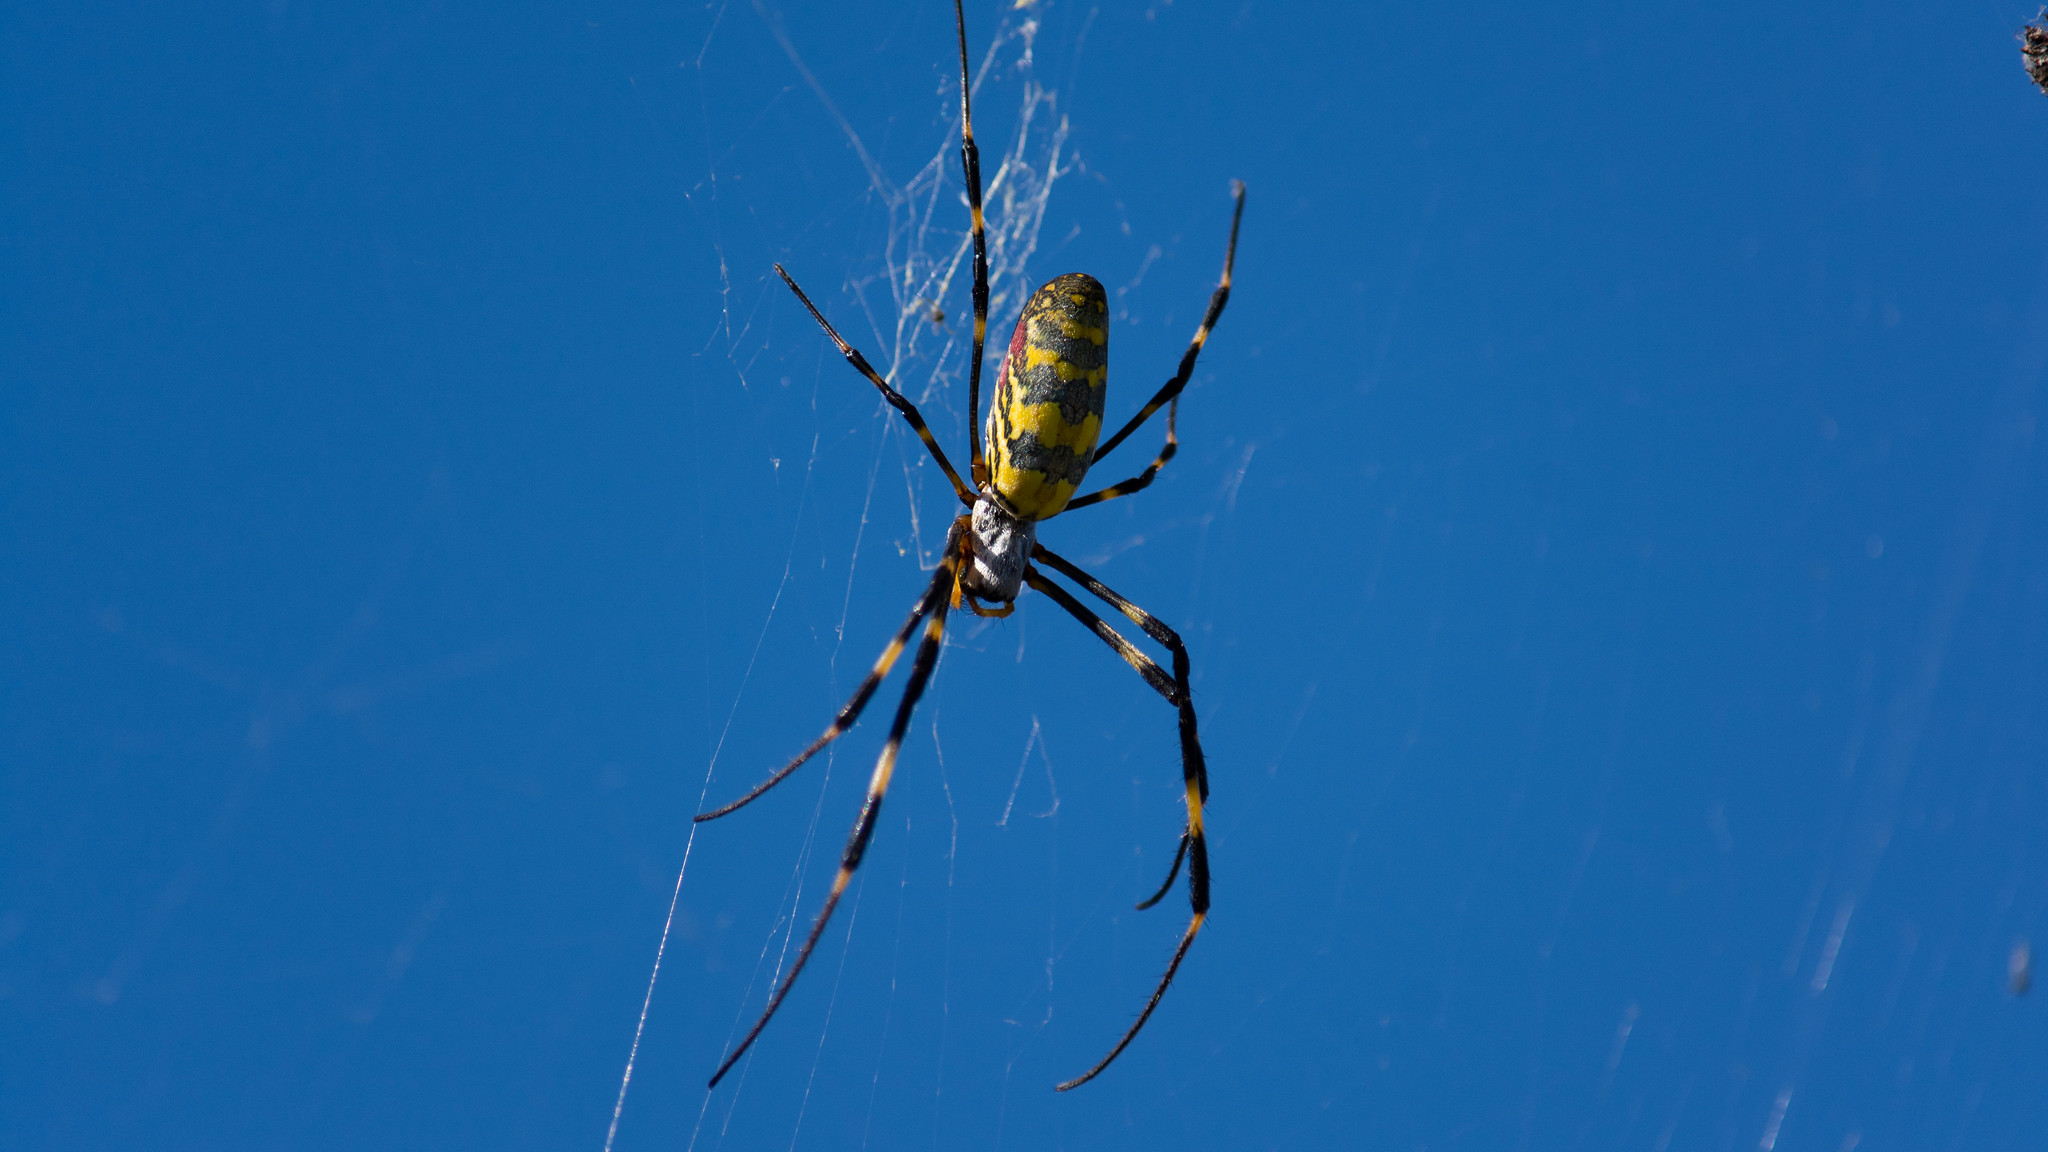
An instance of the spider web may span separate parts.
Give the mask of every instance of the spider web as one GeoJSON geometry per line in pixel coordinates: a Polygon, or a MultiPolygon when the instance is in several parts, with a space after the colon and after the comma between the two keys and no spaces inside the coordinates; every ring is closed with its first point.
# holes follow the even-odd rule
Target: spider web
{"type": "MultiPolygon", "coordinates": [[[[711,1110],[701,1080],[789,963],[903,674],[846,744],[693,852],[688,804],[751,783],[818,728],[903,611],[952,495],[898,419],[835,355],[768,269],[780,258],[961,455],[966,261],[950,7],[715,5],[482,23],[461,10],[349,29],[284,10],[174,41],[118,21],[76,29],[96,51],[139,34],[182,50],[54,60],[21,151],[25,419],[13,422],[14,639],[0,997],[17,1063],[0,1070],[0,1141],[304,1144],[362,1130],[558,1144],[561,1129],[711,1145],[1328,1147],[1728,1149],[2022,1147],[2040,1126],[2041,990],[2023,994],[2044,921],[2040,712],[2048,615],[2037,424],[2048,321],[2031,200],[2041,105],[2010,65],[2014,13],[1960,21],[1886,12],[1857,22],[1852,55],[1885,83],[1827,82],[1839,21],[1700,20],[1692,11],[1534,22],[1514,85],[1472,83],[1475,13],[1158,5],[1164,17],[1105,5],[1098,34],[1129,73],[1104,136],[1065,70],[1085,8],[970,13],[1001,331],[1076,216],[1104,279],[1184,276],[1168,306],[1196,307],[1221,232],[1123,242],[1074,207],[1097,193],[1076,143],[1173,188],[1175,149],[1254,183],[1239,296],[1202,368],[1223,383],[1182,412],[1183,455],[1152,496],[1059,524],[1059,547],[1186,632],[1215,776],[1219,909],[1175,995],[1109,1079],[1052,1107],[1042,1066],[1092,1060],[1150,986],[1159,955],[1118,917],[1165,870],[1109,857],[1171,842],[1170,744],[1154,698],[1040,599],[1000,626],[956,617],[868,863],[795,997],[711,1110]],[[573,535],[564,492],[587,502],[659,498],[573,535]],[[553,302],[571,235],[593,309],[553,302]],[[1101,834],[1128,747],[1131,831],[1101,834]],[[364,265],[289,258],[303,237],[377,257],[364,265]],[[375,422],[329,407],[272,410],[268,398],[352,397],[375,422]],[[433,470],[423,498],[354,464],[433,470]],[[620,610],[612,624],[565,608],[564,587],[620,610]],[[1681,43],[1709,69],[1671,69],[1647,44],[1681,43]],[[584,354],[643,345],[639,376],[584,354]],[[617,263],[579,229],[621,225],[617,263]],[[492,668],[508,678],[403,709],[492,668]],[[545,540],[567,564],[519,572],[545,540]]],[[[1120,355],[1116,408],[1187,339],[1120,355]]],[[[1117,290],[1119,349],[1148,342],[1117,290]]]]}
{"type": "MultiPolygon", "coordinates": [[[[961,426],[972,328],[965,309],[948,316],[941,301],[963,300],[972,272],[972,241],[960,171],[957,78],[939,92],[951,116],[935,123],[928,158],[905,180],[892,177],[813,72],[780,13],[757,0],[751,5],[820,109],[844,137],[868,177],[868,196],[883,218],[879,267],[845,282],[866,334],[839,309],[834,322],[895,386],[920,406],[935,429],[961,426]]],[[[1037,76],[1035,51],[1042,23],[1029,16],[1002,22],[976,62],[972,73],[982,158],[989,287],[989,333],[1007,332],[1034,284],[1030,272],[1056,184],[1077,169],[1057,92],[1037,76]],[[989,124],[1008,122],[1000,149],[990,149],[989,124]],[[1011,100],[1009,117],[991,116],[991,104],[1011,100]]],[[[817,795],[772,928],[757,954],[747,996],[735,1011],[724,1042],[728,1051],[760,1010],[766,992],[779,984],[817,907],[804,881],[817,857],[817,834],[830,828],[826,799],[838,744],[818,756],[817,795]]],[[[934,495],[951,508],[951,489],[926,493],[925,481],[937,473],[891,409],[878,399],[869,420],[877,435],[858,525],[847,559],[845,583],[834,628],[833,665],[837,669],[885,442],[895,439],[911,518],[910,532],[921,567],[936,566],[919,508],[934,495]]],[[[683,851],[605,1140],[609,1152],[617,1138],[689,868],[697,828],[692,824],[683,851]]],[[[814,963],[805,978],[830,988],[803,1097],[789,1128],[792,1147],[802,1132],[805,1112],[830,1030],[849,941],[862,917],[862,894],[869,861],[825,938],[843,944],[831,975],[814,963]]],[[[792,537],[779,579],[707,762],[698,806],[701,810],[789,582],[797,541],[792,537]]],[[[752,361],[742,353],[749,324],[732,313],[729,264],[720,251],[728,305],[716,334],[745,387],[752,361]]],[[[751,1052],[726,1083],[728,1094],[715,1130],[722,1141],[744,1092],[751,1052]]],[[[928,697],[929,730],[941,786],[952,806],[939,736],[939,701],[928,697]]],[[[714,1097],[707,1093],[688,1141],[693,1148],[704,1134],[714,1097]]],[[[818,460],[816,440],[803,464],[802,492],[809,493],[818,460]]],[[[1024,756],[1046,756],[1035,718],[1024,756]]],[[[884,687],[870,710],[886,714],[891,689],[884,687]]],[[[902,944],[899,901],[896,949],[902,944]]],[[[950,840],[957,847],[957,814],[950,840]]]]}
{"type": "MultiPolygon", "coordinates": [[[[961,183],[957,109],[929,158],[908,181],[896,183],[876,162],[809,71],[778,20],[768,16],[779,43],[863,161],[873,197],[887,214],[881,270],[853,279],[849,285],[868,327],[873,358],[886,378],[928,413],[945,413],[962,422],[971,331],[967,316],[945,316],[941,304],[972,278],[972,233],[965,227],[965,195],[961,183]]],[[[983,156],[985,235],[989,285],[988,332],[1007,332],[1034,285],[1028,273],[1056,182],[1073,171],[1074,159],[1065,153],[1070,123],[1058,110],[1057,93],[1036,78],[1034,48],[1041,24],[1035,19],[1002,24],[973,71],[973,90],[979,95],[997,71],[1020,90],[1010,139],[1000,152],[983,156]]],[[[936,563],[924,549],[913,470],[906,468],[914,529],[926,568],[936,563]]],[[[877,408],[877,418],[893,421],[893,414],[877,408]]],[[[910,457],[920,470],[925,463],[920,452],[910,457]]],[[[984,372],[984,389],[994,378],[984,372]]]]}

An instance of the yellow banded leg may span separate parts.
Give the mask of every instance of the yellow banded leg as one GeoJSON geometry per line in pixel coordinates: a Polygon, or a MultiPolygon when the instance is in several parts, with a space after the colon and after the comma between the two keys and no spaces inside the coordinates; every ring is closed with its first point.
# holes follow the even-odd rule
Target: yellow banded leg
{"type": "Polygon", "coordinates": [[[978,154],[971,123],[969,68],[962,1],[955,1],[961,74],[962,137],[962,163],[971,216],[974,266],[972,287],[973,326],[969,389],[970,476],[977,489],[989,479],[981,441],[979,397],[986,334],[989,292],[984,213],[978,154]]]}
{"type": "Polygon", "coordinates": [[[885,649],[868,674],[825,731],[793,759],[739,799],[714,810],[698,814],[693,820],[703,822],[730,814],[751,802],[781,782],[813,756],[852,727],[903,651],[918,623],[932,608],[934,601],[946,595],[950,574],[942,565],[904,624],[885,649]]]}
{"type": "MultiPolygon", "coordinates": [[[[1184,644],[1173,629],[1068,561],[1040,545],[1034,545],[1033,557],[1081,584],[1094,595],[1115,607],[1173,653],[1174,675],[1169,683],[1157,663],[1136,650],[1127,640],[1069,594],[1033,571],[1034,584],[1099,636],[1138,670],[1163,697],[1177,706],[1184,770],[1196,783],[1201,797],[1206,800],[1208,792],[1205,757],[1200,747],[1189,681],[1190,665],[1184,644]]],[[[1155,905],[1169,889],[1190,846],[1189,834],[1185,830],[1166,878],[1154,895],[1135,905],[1140,911],[1155,905]]]]}
{"type": "Polygon", "coordinates": [[[1068,501],[1064,510],[1069,511],[1134,493],[1150,486],[1158,472],[1177,454],[1177,416],[1178,396],[1168,406],[1166,441],[1158,456],[1138,475],[1101,490],[1068,501]]]}
{"type": "Polygon", "coordinates": [[[1169,877],[1159,893],[1138,906],[1147,908],[1161,898],[1186,857],[1192,917],[1165,972],[1138,1018],[1103,1059],[1082,1075],[1056,1086],[1061,1092],[1075,1088],[1098,1076],[1126,1049],[1158,1006],[1205,920],[1210,904],[1210,874],[1202,810],[1208,794],[1205,758],[1200,747],[1189,683],[1189,662],[1184,643],[1172,629],[1074,565],[1038,546],[1033,556],[1076,581],[1131,619],[1173,653],[1174,676],[1169,682],[1156,664],[1066,591],[1033,569],[1027,580],[1108,643],[1178,710],[1187,822],[1169,877]]]}
{"type": "Polygon", "coordinates": [[[1201,798],[1205,800],[1209,795],[1205,761],[1199,742],[1190,684],[1190,661],[1184,642],[1172,628],[1069,561],[1040,545],[1034,545],[1033,557],[1078,583],[1090,593],[1116,609],[1172,653],[1174,701],[1178,706],[1184,765],[1191,767],[1193,779],[1198,780],[1201,798]]]}
{"type": "MultiPolygon", "coordinates": [[[[1244,203],[1245,191],[1243,182],[1237,182],[1234,189],[1235,204],[1223,273],[1218,286],[1213,292],[1201,322],[1189,346],[1184,353],[1176,373],[1131,420],[1094,453],[1093,462],[1099,462],[1162,407],[1175,400],[1187,384],[1199,355],[1227,303],[1231,290],[1234,256],[1244,203]]],[[[1158,463],[1162,465],[1171,456],[1169,451],[1158,463]]]]}
{"type": "Polygon", "coordinates": [[[1063,588],[1051,582],[1034,569],[1026,573],[1029,585],[1051,598],[1102,639],[1142,676],[1170,704],[1177,703],[1177,693],[1173,682],[1159,665],[1063,588]]]}
{"type": "MultiPolygon", "coordinates": [[[[864,804],[851,832],[830,891],[790,969],[772,995],[762,1015],[711,1077],[707,1087],[715,1087],[751,1046],[775,1014],[808,961],[866,851],[874,831],[884,797],[890,785],[899,750],[912,713],[926,687],[940,652],[950,597],[942,594],[935,598],[898,710],[872,775],[864,804]]],[[[960,524],[956,521],[938,573],[949,581],[958,578],[960,524]]],[[[935,586],[943,589],[945,585],[935,578],[935,586]]]]}
{"type": "Polygon", "coordinates": [[[783,267],[779,263],[774,266],[778,274],[806,308],[851,365],[879,389],[887,401],[904,416],[951,483],[962,502],[971,505],[975,498],[974,493],[963,483],[939,446],[915,405],[889,385],[869,363],[861,353],[842,338],[783,267]]]}
{"type": "Polygon", "coordinates": [[[1138,1017],[1110,1051],[1084,1074],[1055,1086],[1057,1091],[1068,1091],[1087,1083],[1106,1069],[1127,1048],[1144,1026],[1163,998],[1205,920],[1209,905],[1209,871],[1205,836],[1202,825],[1202,802],[1199,785],[1190,778],[1185,787],[1189,821],[1186,839],[1192,912],[1190,920],[1164,974],[1138,1017]]]}

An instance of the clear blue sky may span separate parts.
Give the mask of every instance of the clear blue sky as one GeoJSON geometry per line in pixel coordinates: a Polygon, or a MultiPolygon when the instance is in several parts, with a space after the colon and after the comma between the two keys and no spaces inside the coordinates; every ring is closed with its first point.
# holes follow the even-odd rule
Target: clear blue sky
{"type": "MultiPolygon", "coordinates": [[[[954,505],[918,448],[771,275],[777,260],[920,402],[956,460],[964,457],[965,276],[928,301],[914,285],[960,243],[950,8],[937,3],[263,5],[22,5],[0,16],[0,1135],[15,1149],[602,1148],[678,870],[689,860],[616,1148],[2001,1149],[2038,1144],[2048,1017],[2008,989],[2008,956],[2048,927],[2048,531],[2035,420],[2048,344],[2048,100],[2026,82],[2012,37],[2029,4],[1827,6],[1134,4],[970,5],[976,61],[1000,35],[976,104],[987,172],[1014,150],[1000,295],[1079,269],[1112,291],[1111,420],[1167,378],[1219,268],[1233,177],[1250,186],[1235,295],[1181,410],[1181,455],[1148,493],[1047,523],[1043,537],[1188,636],[1211,772],[1216,913],[1151,1027],[1101,1081],[1059,1096],[1136,1012],[1181,928],[1184,899],[1134,913],[1170,857],[1180,815],[1171,711],[1043,597],[953,631],[862,875],[805,978],[745,1066],[708,1097],[702,1082],[752,1016],[823,891],[892,704],[767,800],[691,835],[690,813],[738,793],[816,735],[909,607],[954,505]]],[[[1146,430],[1102,480],[1155,450],[1146,430]]]]}

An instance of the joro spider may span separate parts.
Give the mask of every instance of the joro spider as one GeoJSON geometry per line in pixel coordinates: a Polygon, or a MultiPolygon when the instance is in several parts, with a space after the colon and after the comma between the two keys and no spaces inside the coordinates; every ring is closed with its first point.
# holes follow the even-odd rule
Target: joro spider
{"type": "Polygon", "coordinates": [[[1186,861],[1192,916],[1160,982],[1134,1023],[1096,1066],[1056,1088],[1070,1091],[1099,1075],[1126,1049],[1156,1009],[1204,922],[1210,905],[1209,866],[1202,818],[1209,785],[1190,692],[1188,652],[1175,630],[1037,541],[1037,525],[1053,516],[1143,490],[1176,454],[1177,401],[1228,298],[1245,188],[1238,181],[1222,275],[1176,372],[1120,430],[1097,448],[1106,394],[1107,298],[1099,281],[1081,272],[1059,276],[1038,289],[1025,304],[1000,367],[987,423],[987,456],[976,426],[989,293],[979,160],[971,123],[968,58],[961,0],[955,1],[961,71],[962,163],[973,226],[973,336],[969,375],[971,490],[959,477],[913,403],[898,392],[840,335],[779,263],[774,269],[849,362],[904,416],[969,510],[952,520],[936,571],[903,625],[827,729],[797,756],[738,800],[695,817],[699,823],[730,814],[766,793],[855,723],[923,620],[924,629],[902,697],[827,897],[796,957],[756,1022],[709,1079],[714,1088],[763,1032],[807,963],[869,845],[909,721],[938,660],[948,609],[965,605],[978,616],[1006,617],[1026,585],[1043,593],[1107,643],[1177,710],[1187,821],[1167,879],[1138,909],[1150,908],[1165,896],[1186,861]],[[1163,407],[1168,410],[1164,448],[1141,473],[1108,487],[1075,497],[1085,474],[1163,407]],[[1171,675],[1038,567],[1060,573],[1112,607],[1171,652],[1171,675]]]}

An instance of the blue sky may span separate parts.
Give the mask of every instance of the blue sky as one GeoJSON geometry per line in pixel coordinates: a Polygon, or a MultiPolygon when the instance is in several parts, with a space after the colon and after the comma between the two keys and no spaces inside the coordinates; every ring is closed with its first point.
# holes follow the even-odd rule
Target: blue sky
{"type": "Polygon", "coordinates": [[[678,873],[683,878],[616,1148],[2020,1148],[2041,1128],[2042,1009],[2008,991],[2008,958],[2042,931],[2048,559],[2034,432],[2048,336],[2048,101],[2026,82],[2012,37],[2029,6],[1650,6],[970,5],[978,126],[1002,240],[997,310],[1056,273],[1090,271],[1112,292],[1112,423],[1169,376],[1219,269],[1233,178],[1250,187],[1233,298],[1182,405],[1179,458],[1147,493],[1048,522],[1042,536],[1188,637],[1211,776],[1216,910],[1158,1016],[1108,1075],[1074,1094],[1051,1092],[1115,1041],[1171,952],[1185,905],[1133,912],[1171,857],[1180,799],[1171,710],[1042,596],[1007,621],[956,621],[863,871],[811,968],[746,1064],[708,1096],[702,1082],[756,1012],[823,891],[893,702],[766,800],[692,835],[691,812],[737,794],[816,735],[912,604],[955,505],[919,448],[772,276],[776,260],[920,403],[955,460],[965,457],[965,277],[931,300],[915,286],[959,250],[951,11],[939,4],[206,6],[103,4],[6,13],[0,92],[0,1142],[20,1148],[602,1147],[678,873]]]}

